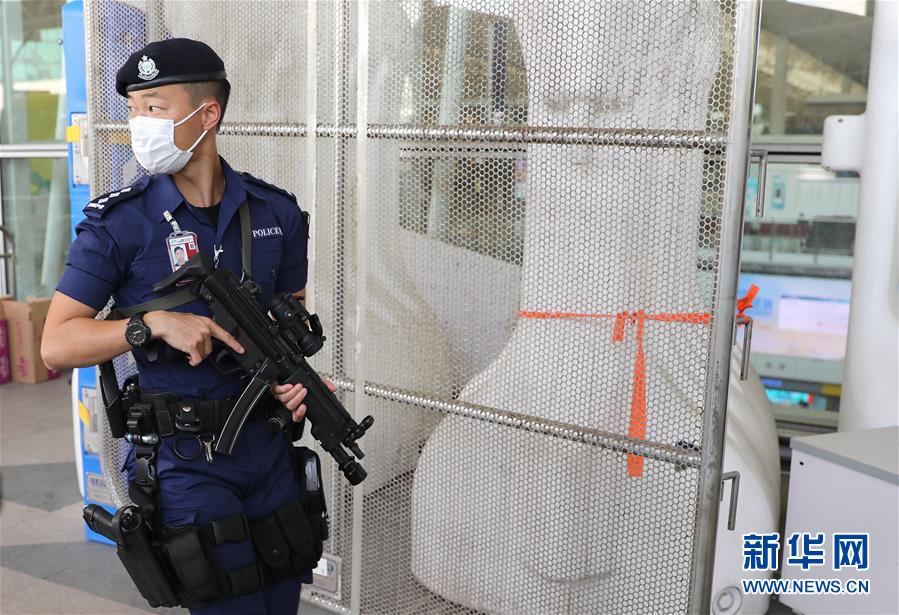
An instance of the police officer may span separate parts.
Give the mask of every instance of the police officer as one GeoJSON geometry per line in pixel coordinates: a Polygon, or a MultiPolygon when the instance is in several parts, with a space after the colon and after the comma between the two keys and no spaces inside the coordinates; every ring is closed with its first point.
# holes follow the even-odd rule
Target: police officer
{"type": "MultiPolygon", "coordinates": [[[[226,109],[230,90],[223,61],[207,44],[183,38],[153,42],[131,56],[116,74],[116,90],[127,99],[132,147],[137,160],[149,175],[87,204],[46,318],[41,351],[44,362],[52,368],[93,366],[130,350],[136,359],[141,392],[174,394],[190,408],[208,406],[202,432],[220,427],[234,399],[246,385],[246,376],[223,375],[213,363],[213,345],[225,344],[238,352],[244,351],[238,341],[211,320],[207,306],[199,298],[169,306],[151,287],[199,250],[215,258],[217,264],[240,274],[243,266],[239,208],[248,207],[252,231],[250,276],[262,287],[258,300],[265,307],[275,293],[290,292],[303,301],[307,279],[308,222],[293,194],[230,167],[217,151],[216,135],[226,109]],[[110,298],[132,318],[110,321],[93,319],[110,298]]],[[[258,518],[299,497],[299,485],[293,473],[287,438],[268,430],[264,421],[247,421],[230,456],[204,456],[202,439],[179,430],[190,421],[175,415],[171,433],[162,437],[156,452],[157,509],[164,524],[174,527],[199,525],[240,513],[248,519],[258,518]]],[[[194,613],[297,613],[301,582],[312,582],[310,569],[298,576],[242,595],[230,596],[190,611],[194,613]]],[[[223,571],[247,570],[257,562],[250,539],[215,546],[215,558],[223,571]]],[[[274,398],[292,411],[296,423],[304,418],[306,389],[300,385],[275,385],[271,391],[274,398]]],[[[136,474],[133,449],[126,465],[132,482],[136,474]]]]}

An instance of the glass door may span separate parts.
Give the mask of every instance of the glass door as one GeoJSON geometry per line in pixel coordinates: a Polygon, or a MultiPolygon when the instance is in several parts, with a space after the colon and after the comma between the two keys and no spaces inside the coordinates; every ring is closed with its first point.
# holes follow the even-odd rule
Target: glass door
{"type": "Polygon", "coordinates": [[[61,0],[4,0],[0,5],[0,180],[0,255],[0,294],[11,294],[21,301],[30,296],[49,296],[53,292],[64,267],[66,253],[70,240],[70,222],[65,134],[67,121],[65,110],[65,86],[62,44],[61,0]]]}

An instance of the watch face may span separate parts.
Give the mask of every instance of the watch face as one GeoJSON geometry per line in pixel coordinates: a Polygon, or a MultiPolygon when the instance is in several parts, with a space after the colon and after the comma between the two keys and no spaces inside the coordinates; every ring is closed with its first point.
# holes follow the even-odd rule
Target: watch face
{"type": "Polygon", "coordinates": [[[148,330],[146,326],[139,322],[135,322],[129,324],[126,328],[126,339],[132,346],[141,347],[146,344],[148,335],[148,330]]]}

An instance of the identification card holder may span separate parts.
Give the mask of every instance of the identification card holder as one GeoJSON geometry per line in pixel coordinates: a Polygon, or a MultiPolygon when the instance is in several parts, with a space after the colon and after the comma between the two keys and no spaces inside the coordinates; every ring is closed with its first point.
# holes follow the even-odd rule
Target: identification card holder
{"type": "Polygon", "coordinates": [[[198,236],[193,232],[185,231],[169,234],[166,240],[168,253],[172,267],[172,271],[176,270],[199,252],[198,236]]]}
{"type": "MultiPolygon", "coordinates": [[[[164,213],[165,220],[172,226],[173,232],[168,235],[166,239],[166,249],[173,272],[183,265],[194,256],[199,253],[199,242],[196,233],[189,231],[183,231],[167,209],[164,213]]],[[[186,280],[177,284],[179,285],[189,284],[190,280],[186,280]]]]}

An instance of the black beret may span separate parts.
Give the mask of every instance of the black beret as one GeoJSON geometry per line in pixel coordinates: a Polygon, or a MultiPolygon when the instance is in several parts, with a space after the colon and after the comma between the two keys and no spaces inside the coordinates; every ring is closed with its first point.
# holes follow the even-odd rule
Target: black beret
{"type": "Polygon", "coordinates": [[[127,92],[176,83],[227,80],[223,61],[210,46],[200,41],[184,38],[173,38],[150,43],[140,50],[132,54],[116,74],[116,91],[123,96],[127,96],[127,92]]]}

